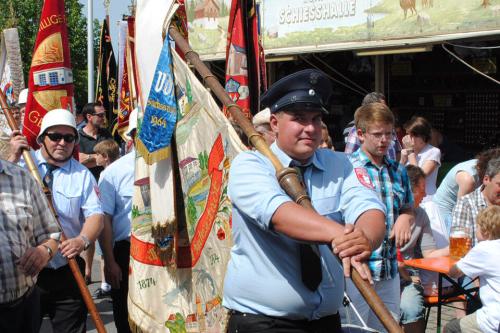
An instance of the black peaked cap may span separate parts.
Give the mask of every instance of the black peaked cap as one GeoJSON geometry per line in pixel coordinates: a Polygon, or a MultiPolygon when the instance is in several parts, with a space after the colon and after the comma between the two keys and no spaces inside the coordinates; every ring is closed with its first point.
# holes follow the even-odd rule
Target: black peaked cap
{"type": "Polygon", "coordinates": [[[330,79],[323,71],[315,69],[307,69],[289,75],[275,82],[261,97],[261,109],[269,107],[272,114],[284,109],[293,110],[316,110],[320,109],[327,113],[327,106],[332,93],[332,85],[330,79]]]}

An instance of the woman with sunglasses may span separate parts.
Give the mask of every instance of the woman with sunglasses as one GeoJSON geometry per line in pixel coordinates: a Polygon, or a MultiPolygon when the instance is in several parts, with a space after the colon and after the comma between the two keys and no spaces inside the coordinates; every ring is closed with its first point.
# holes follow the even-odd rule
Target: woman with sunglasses
{"type": "MultiPolygon", "coordinates": [[[[47,113],[42,120],[40,132],[36,140],[41,148],[32,153],[33,159],[44,182],[52,191],[52,201],[62,227],[67,239],[59,245],[59,250],[45,268],[40,272],[37,283],[41,294],[41,317],[48,313],[51,320],[54,332],[85,332],[86,324],[87,310],[70,270],[66,259],[75,257],[83,274],[85,263],[78,254],[87,249],[97,238],[103,228],[103,214],[100,201],[96,192],[97,185],[95,179],[87,168],[71,157],[79,140],[74,117],[69,111],[62,109],[55,109],[47,113]]],[[[20,161],[22,151],[29,148],[26,138],[18,131],[14,131],[11,138],[11,153],[8,161],[24,165],[24,161],[20,161]]],[[[29,213],[29,208],[24,209],[29,213]]]]}

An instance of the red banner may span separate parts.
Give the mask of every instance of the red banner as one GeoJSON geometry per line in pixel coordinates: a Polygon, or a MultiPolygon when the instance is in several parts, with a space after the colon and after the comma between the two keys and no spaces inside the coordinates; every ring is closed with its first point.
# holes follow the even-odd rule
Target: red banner
{"type": "MultiPolygon", "coordinates": [[[[259,111],[259,105],[260,91],[265,89],[265,65],[263,55],[263,50],[259,41],[258,20],[258,11],[254,0],[232,0],[231,8],[229,19],[226,52],[226,81],[225,90],[248,118],[259,111]]],[[[224,113],[228,115],[225,108],[224,113]]]]}
{"type": "Polygon", "coordinates": [[[121,60],[123,63],[123,73],[121,78],[120,103],[119,107],[117,124],[120,135],[123,135],[128,128],[128,123],[130,114],[133,109],[133,105],[130,87],[130,79],[128,67],[129,59],[133,58],[129,48],[129,44],[127,41],[129,37],[129,33],[127,31],[127,35],[125,38],[126,42],[125,42],[122,55],[120,55],[121,60]]]}
{"type": "Polygon", "coordinates": [[[65,12],[64,0],[45,0],[41,15],[40,23],[34,49],[28,84],[29,91],[23,126],[23,134],[27,137],[29,145],[37,149],[36,138],[39,132],[42,118],[48,112],[57,108],[64,108],[73,112],[74,101],[73,96],[73,77],[72,73],[65,12]]]}

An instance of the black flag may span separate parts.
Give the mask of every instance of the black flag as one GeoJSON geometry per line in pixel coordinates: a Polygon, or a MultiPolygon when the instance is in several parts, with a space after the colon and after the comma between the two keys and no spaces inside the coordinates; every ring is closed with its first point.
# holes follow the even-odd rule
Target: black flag
{"type": "Polygon", "coordinates": [[[116,131],[117,125],[118,109],[119,111],[118,101],[117,66],[112,46],[107,20],[105,18],[102,25],[100,43],[97,74],[96,93],[95,102],[101,104],[106,109],[107,115],[106,117],[108,130],[114,135],[116,131]]]}

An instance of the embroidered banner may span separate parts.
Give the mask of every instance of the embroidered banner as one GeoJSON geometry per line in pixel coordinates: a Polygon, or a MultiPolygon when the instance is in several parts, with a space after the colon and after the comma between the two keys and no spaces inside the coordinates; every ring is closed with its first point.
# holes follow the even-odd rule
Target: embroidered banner
{"type": "Polygon", "coordinates": [[[177,110],[174,86],[174,80],[171,62],[170,41],[166,37],[160,55],[146,105],[141,130],[137,143],[137,148],[143,157],[147,164],[152,164],[170,156],[170,145],[177,118],[177,110]]]}
{"type": "Polygon", "coordinates": [[[151,174],[151,168],[144,163],[142,157],[137,157],[133,210],[129,291],[129,309],[130,321],[135,330],[150,332],[223,332],[226,322],[226,312],[221,303],[225,268],[230,256],[231,240],[231,205],[227,193],[227,180],[231,160],[244,148],[233,128],[212,97],[176,52],[172,51],[178,119],[174,135],[178,164],[172,167],[181,183],[174,186],[178,191],[177,195],[157,192],[153,187],[156,181],[162,181],[163,174],[151,174]],[[177,230],[174,238],[175,246],[175,265],[166,265],[162,259],[162,250],[150,231],[158,226],[156,210],[153,206],[153,200],[158,200],[166,207],[175,201],[177,230]]]}
{"type": "Polygon", "coordinates": [[[45,0],[42,10],[38,33],[36,38],[32,61],[29,74],[28,83],[29,92],[23,124],[23,133],[27,138],[28,142],[31,147],[37,148],[36,137],[39,132],[42,118],[48,112],[57,108],[69,109],[72,113],[74,109],[73,90],[74,90],[66,21],[64,0],[45,0]]]}
{"type": "Polygon", "coordinates": [[[103,106],[106,111],[106,126],[110,132],[114,135],[118,127],[117,121],[118,111],[118,94],[117,71],[117,66],[110,35],[107,20],[104,19],[101,27],[100,46],[98,60],[98,64],[96,90],[95,101],[103,106]]]}
{"type": "MultiPolygon", "coordinates": [[[[225,90],[246,116],[250,118],[259,111],[259,102],[261,87],[265,90],[266,81],[264,56],[260,41],[258,26],[258,11],[254,0],[232,0],[229,17],[226,52],[226,79],[225,90]]],[[[228,115],[226,108],[224,109],[225,114],[228,115]]]]}
{"type": "Polygon", "coordinates": [[[117,123],[118,132],[123,138],[128,127],[129,116],[133,109],[133,103],[130,88],[129,74],[128,63],[130,62],[128,58],[132,55],[129,50],[127,41],[128,37],[128,21],[120,21],[119,40],[119,50],[120,54],[119,63],[119,93],[118,97],[119,109],[117,123]]]}

